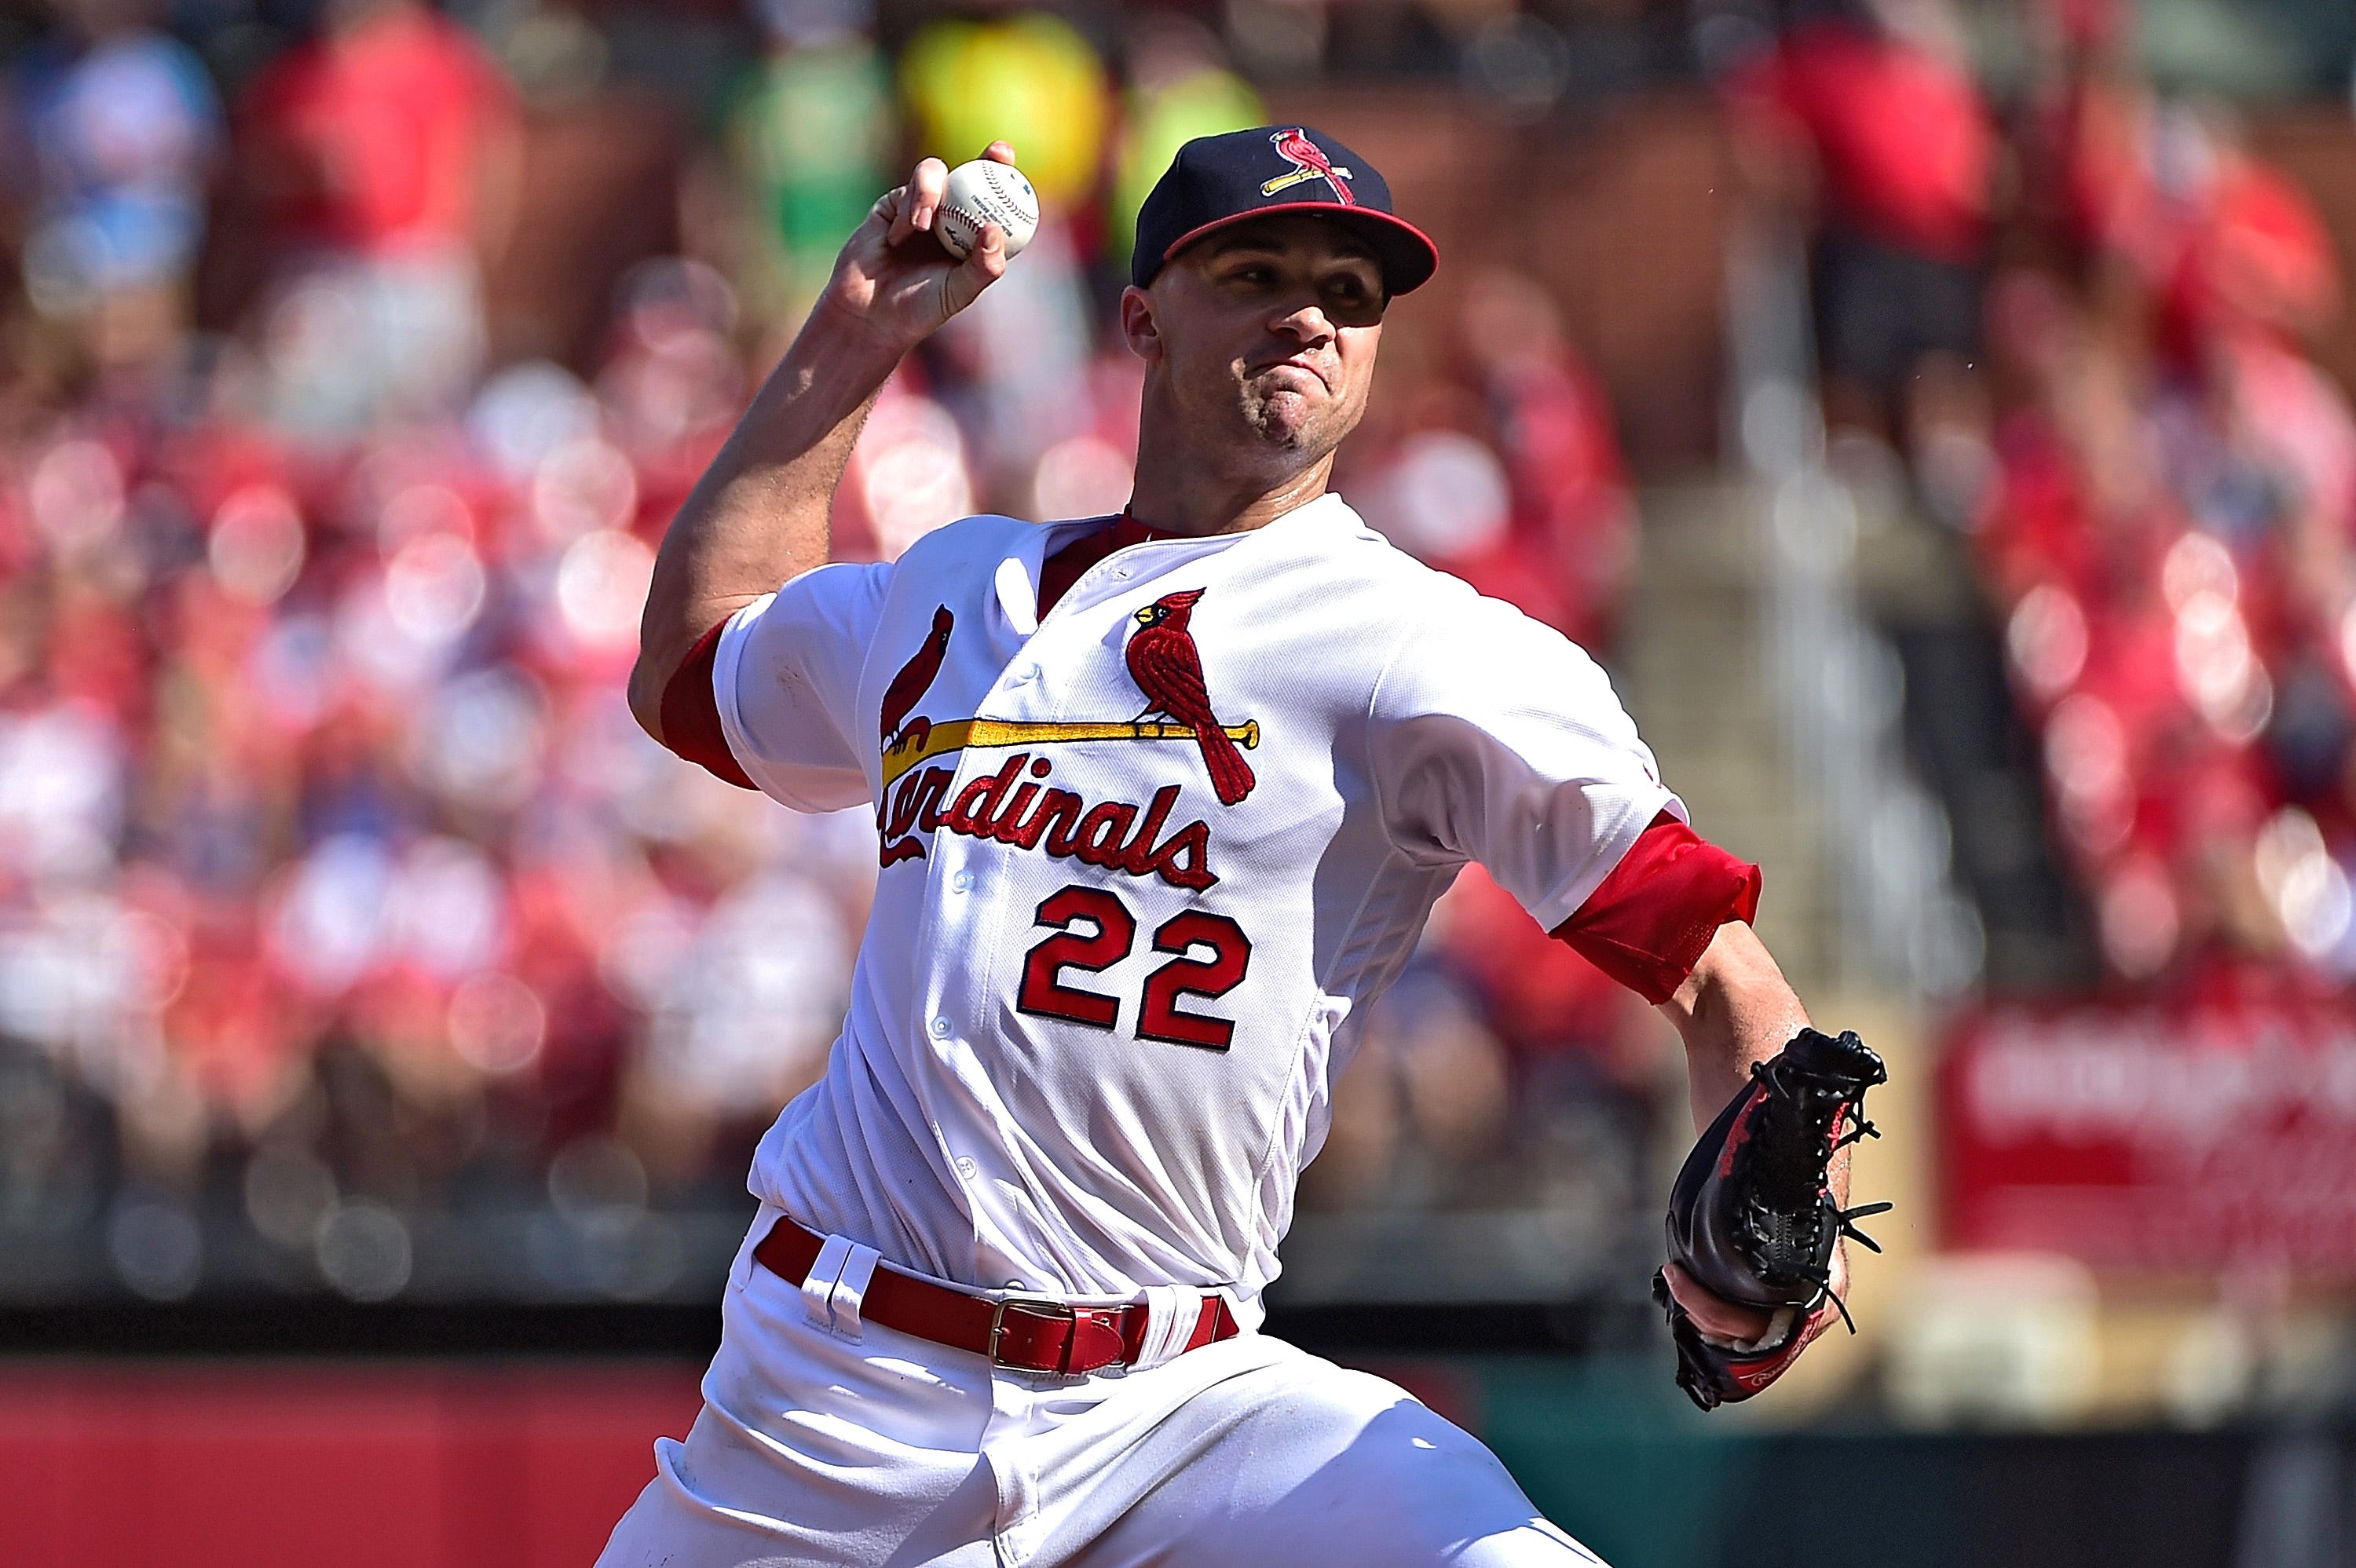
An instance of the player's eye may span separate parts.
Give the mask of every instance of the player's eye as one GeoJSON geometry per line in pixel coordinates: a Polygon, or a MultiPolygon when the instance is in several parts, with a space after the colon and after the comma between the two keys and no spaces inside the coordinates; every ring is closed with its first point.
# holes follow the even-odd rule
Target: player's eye
{"type": "Polygon", "coordinates": [[[1336,322],[1344,325],[1368,325],[1380,319],[1387,302],[1378,287],[1363,275],[1354,271],[1333,275],[1323,282],[1321,291],[1325,308],[1336,322]]]}

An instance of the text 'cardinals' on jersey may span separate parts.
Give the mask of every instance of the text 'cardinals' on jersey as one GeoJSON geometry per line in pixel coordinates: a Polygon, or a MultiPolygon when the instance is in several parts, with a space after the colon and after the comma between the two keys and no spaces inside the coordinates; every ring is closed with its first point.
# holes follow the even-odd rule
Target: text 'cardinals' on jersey
{"type": "Polygon", "coordinates": [[[1035,600],[1043,560],[1091,526],[974,517],[920,539],[897,563],[822,567],[736,613],[719,644],[714,692],[731,752],[762,790],[800,809],[871,808],[882,869],[844,1029],[822,1080],[786,1109],[755,1157],[753,1189],[810,1225],[949,1281],[1117,1300],[1164,1281],[1230,1286],[1253,1321],[1290,1214],[1296,1175],[1326,1135],[1330,1086],[1351,1053],[1355,1020],[1407,959],[1433,902],[1465,862],[1477,859],[1549,930],[1568,920],[1663,809],[1682,816],[1600,669],[1555,632],[1397,551],[1330,495],[1252,532],[1132,544],[1098,560],[1041,618],[1035,600]]]}

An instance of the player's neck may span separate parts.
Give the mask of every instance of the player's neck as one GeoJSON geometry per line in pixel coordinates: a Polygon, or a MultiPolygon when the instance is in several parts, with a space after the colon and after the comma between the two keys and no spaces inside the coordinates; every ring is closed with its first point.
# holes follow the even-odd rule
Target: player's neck
{"type": "Polygon", "coordinates": [[[1326,490],[1333,463],[1330,453],[1311,465],[1269,484],[1264,479],[1243,479],[1206,472],[1185,464],[1159,464],[1141,458],[1137,470],[1129,515],[1157,534],[1193,537],[1254,530],[1321,496],[1326,490]]]}

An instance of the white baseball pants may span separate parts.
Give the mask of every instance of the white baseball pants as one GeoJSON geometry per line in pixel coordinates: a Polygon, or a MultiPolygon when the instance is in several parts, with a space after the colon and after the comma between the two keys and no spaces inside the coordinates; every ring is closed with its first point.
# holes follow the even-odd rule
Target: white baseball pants
{"type": "MultiPolygon", "coordinates": [[[[1331,1563],[1356,1568],[1594,1568],[1601,1560],[1538,1515],[1500,1463],[1480,1443],[1392,1384],[1256,1333],[1180,1355],[1160,1366],[1065,1380],[995,1370],[980,1357],[864,1323],[854,1339],[810,1321],[802,1291],[750,1262],[750,1237],[730,1275],[722,1347],[703,1381],[704,1406],[686,1441],[657,1440],[658,1474],[616,1528],[598,1568],[1119,1568],[1217,1563],[1226,1568],[1331,1563]]],[[[765,1209],[754,1238],[776,1217],[765,1209]]]]}

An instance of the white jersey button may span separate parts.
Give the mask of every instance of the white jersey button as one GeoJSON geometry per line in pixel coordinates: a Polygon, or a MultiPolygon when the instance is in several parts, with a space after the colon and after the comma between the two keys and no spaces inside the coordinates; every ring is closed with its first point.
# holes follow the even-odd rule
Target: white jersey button
{"type": "Polygon", "coordinates": [[[969,1180],[974,1179],[978,1177],[979,1168],[977,1162],[969,1157],[961,1156],[955,1158],[955,1167],[961,1177],[969,1180]]]}
{"type": "Polygon", "coordinates": [[[974,878],[971,872],[967,870],[959,870],[949,880],[952,891],[960,893],[969,891],[973,884],[974,878]]]}
{"type": "Polygon", "coordinates": [[[947,1040],[951,1032],[951,1022],[945,1017],[936,1017],[930,1022],[930,1032],[935,1039],[947,1040]]]}

